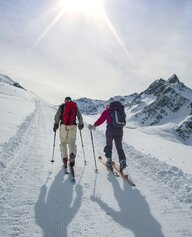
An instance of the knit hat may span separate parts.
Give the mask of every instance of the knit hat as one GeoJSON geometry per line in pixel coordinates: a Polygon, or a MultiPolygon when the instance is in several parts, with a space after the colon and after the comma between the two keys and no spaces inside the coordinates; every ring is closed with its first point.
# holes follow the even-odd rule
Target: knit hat
{"type": "Polygon", "coordinates": [[[65,101],[71,101],[71,97],[67,96],[66,98],[65,96],[65,101]]]}

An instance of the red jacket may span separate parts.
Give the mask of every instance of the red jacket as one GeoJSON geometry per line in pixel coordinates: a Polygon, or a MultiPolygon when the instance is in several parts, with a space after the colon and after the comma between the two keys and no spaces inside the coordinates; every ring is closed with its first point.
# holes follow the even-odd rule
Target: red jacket
{"type": "Polygon", "coordinates": [[[108,124],[109,123],[111,122],[110,111],[110,110],[108,107],[107,109],[103,111],[101,115],[95,123],[93,124],[96,126],[94,127],[99,126],[105,122],[106,120],[108,124]]]}

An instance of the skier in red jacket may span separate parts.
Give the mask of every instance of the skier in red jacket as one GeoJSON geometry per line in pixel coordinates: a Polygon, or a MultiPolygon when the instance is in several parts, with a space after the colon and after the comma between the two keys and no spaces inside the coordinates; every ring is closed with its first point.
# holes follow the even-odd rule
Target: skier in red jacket
{"type": "Polygon", "coordinates": [[[59,107],[56,114],[54,119],[55,121],[53,129],[54,133],[59,127],[60,137],[60,142],[61,140],[60,147],[61,155],[64,165],[65,172],[67,173],[67,169],[68,157],[69,154],[69,163],[72,168],[75,164],[75,159],[77,151],[76,146],[76,140],[77,126],[79,129],[83,129],[84,125],[83,123],[83,119],[78,107],[77,107],[76,103],[71,100],[71,97],[66,97],[65,99],[65,103],[59,106],[59,107]],[[77,125],[76,121],[76,117],[77,117],[79,122],[78,125],[77,125]]]}

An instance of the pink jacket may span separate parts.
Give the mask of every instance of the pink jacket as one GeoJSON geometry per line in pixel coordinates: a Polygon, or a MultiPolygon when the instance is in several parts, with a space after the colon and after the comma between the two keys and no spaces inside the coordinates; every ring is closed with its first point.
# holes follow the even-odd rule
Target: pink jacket
{"type": "Polygon", "coordinates": [[[95,123],[93,124],[96,126],[94,127],[99,126],[105,122],[106,120],[108,124],[109,123],[111,122],[110,111],[110,110],[108,107],[107,109],[103,111],[101,115],[95,123]]]}

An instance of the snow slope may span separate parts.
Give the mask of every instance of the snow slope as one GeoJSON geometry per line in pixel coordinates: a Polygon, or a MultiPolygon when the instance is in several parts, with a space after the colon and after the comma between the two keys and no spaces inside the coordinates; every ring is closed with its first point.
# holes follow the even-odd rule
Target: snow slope
{"type": "MultiPolygon", "coordinates": [[[[0,127],[3,135],[0,141],[0,236],[38,237],[93,236],[109,237],[113,236],[146,237],[180,237],[192,236],[192,188],[191,161],[186,157],[185,163],[180,162],[178,158],[171,154],[170,146],[177,147],[177,152],[188,153],[189,146],[179,145],[169,138],[169,145],[163,146],[168,140],[158,136],[157,130],[152,134],[142,130],[125,128],[124,147],[128,160],[128,170],[137,185],[135,189],[131,188],[121,177],[117,178],[108,171],[104,165],[97,161],[98,173],[94,172],[94,163],[90,132],[87,128],[87,124],[94,121],[99,116],[83,116],[86,124],[82,132],[87,163],[85,167],[83,153],[79,134],[77,138],[78,154],[75,168],[77,177],[76,184],[71,183],[68,175],[63,174],[59,148],[59,137],[57,133],[55,153],[55,163],[51,164],[53,141],[53,134],[52,130],[55,108],[49,105],[29,92],[0,82],[0,127]],[[166,151],[161,152],[162,145],[166,151]],[[153,144],[157,145],[153,150],[153,144]]],[[[105,143],[104,126],[98,128],[93,134],[95,151],[97,156],[103,154],[102,150],[105,143]]],[[[117,155],[114,150],[113,158],[117,161],[117,155]]]]}

